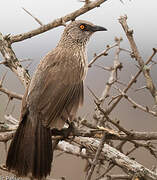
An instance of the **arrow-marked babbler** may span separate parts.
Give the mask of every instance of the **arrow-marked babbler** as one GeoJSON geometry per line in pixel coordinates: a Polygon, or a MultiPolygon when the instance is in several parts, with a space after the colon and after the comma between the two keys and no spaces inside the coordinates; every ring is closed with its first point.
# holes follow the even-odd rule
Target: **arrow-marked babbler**
{"type": "Polygon", "coordinates": [[[46,176],[50,174],[53,155],[51,133],[51,129],[56,128],[61,130],[64,125],[66,120],[72,121],[75,117],[78,109],[83,103],[83,96],[84,92],[83,87],[85,77],[87,73],[88,65],[86,47],[88,41],[92,34],[97,31],[106,31],[105,27],[97,26],[87,21],[77,20],[72,22],[66,26],[59,42],[55,49],[51,51],[42,59],[35,72],[23,98],[22,103],[20,122],[10,146],[9,149],[6,162],[6,166],[9,171],[13,171],[18,176],[26,176],[39,179],[45,178],[46,176]]]}

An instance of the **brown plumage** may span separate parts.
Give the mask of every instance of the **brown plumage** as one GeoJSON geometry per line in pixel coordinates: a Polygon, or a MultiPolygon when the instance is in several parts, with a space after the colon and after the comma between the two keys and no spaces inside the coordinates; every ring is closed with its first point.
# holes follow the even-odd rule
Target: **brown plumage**
{"type": "Polygon", "coordinates": [[[59,42],[56,48],[50,52],[43,58],[38,66],[36,71],[25,94],[22,102],[21,119],[19,126],[11,143],[8,153],[6,164],[9,170],[13,170],[17,176],[27,176],[39,179],[45,178],[50,173],[53,154],[51,135],[51,129],[54,128],[61,129],[64,125],[66,120],[68,119],[72,121],[76,115],[78,108],[83,102],[83,84],[87,71],[88,66],[86,52],[86,45],[89,38],[95,31],[102,31],[107,29],[102,27],[93,25],[93,24],[86,21],[78,20],[80,21],[74,21],[67,25],[59,42]]]}

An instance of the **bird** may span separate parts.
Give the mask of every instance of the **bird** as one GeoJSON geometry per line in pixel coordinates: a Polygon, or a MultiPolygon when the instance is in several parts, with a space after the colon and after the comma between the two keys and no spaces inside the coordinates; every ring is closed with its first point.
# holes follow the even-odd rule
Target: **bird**
{"type": "Polygon", "coordinates": [[[53,149],[51,136],[54,135],[51,133],[53,129],[61,130],[66,122],[72,122],[76,115],[78,108],[83,105],[84,95],[84,81],[88,70],[87,49],[86,51],[87,44],[92,34],[98,31],[107,31],[107,29],[101,26],[94,25],[93,23],[83,20],[74,20],[65,27],[61,37],[56,47],[47,54],[40,62],[27,88],[22,100],[22,105],[19,125],[16,131],[9,148],[6,160],[6,165],[7,169],[15,174],[19,177],[29,177],[33,179],[44,179],[50,174],[53,157],[53,149]]]}

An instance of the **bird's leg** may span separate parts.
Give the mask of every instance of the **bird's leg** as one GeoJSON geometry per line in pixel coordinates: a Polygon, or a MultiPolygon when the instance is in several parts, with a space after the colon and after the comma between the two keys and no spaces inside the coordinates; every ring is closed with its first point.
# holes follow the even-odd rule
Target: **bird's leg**
{"type": "Polygon", "coordinates": [[[56,128],[51,129],[51,134],[54,136],[63,136],[63,140],[64,139],[68,138],[69,135],[74,132],[75,127],[73,122],[70,121],[68,117],[68,119],[64,119],[66,118],[62,116],[61,118],[68,124],[68,128],[64,128],[60,130],[56,128]]]}
{"type": "Polygon", "coordinates": [[[75,134],[73,133],[75,128],[73,121],[72,123],[72,121],[74,117],[73,118],[73,114],[72,116],[66,108],[65,112],[61,117],[61,118],[64,122],[68,124],[68,128],[63,128],[60,130],[59,130],[56,128],[52,129],[51,132],[53,136],[63,136],[63,139],[67,139],[70,134],[75,134]]]}
{"type": "Polygon", "coordinates": [[[62,136],[62,129],[60,130],[56,128],[52,128],[54,129],[51,129],[51,135],[54,136],[62,136]]]}
{"type": "Polygon", "coordinates": [[[69,125],[67,129],[66,129],[69,137],[70,133],[71,134],[74,136],[75,125],[73,121],[70,121],[68,118],[67,123],[69,125]]]}
{"type": "Polygon", "coordinates": [[[68,128],[64,128],[61,130],[63,134],[62,135],[64,139],[67,138],[68,138],[68,137],[72,132],[73,134],[74,128],[75,127],[73,122],[71,121],[71,117],[68,117],[67,119],[64,117],[61,118],[65,120],[64,121],[68,124],[68,128]]]}

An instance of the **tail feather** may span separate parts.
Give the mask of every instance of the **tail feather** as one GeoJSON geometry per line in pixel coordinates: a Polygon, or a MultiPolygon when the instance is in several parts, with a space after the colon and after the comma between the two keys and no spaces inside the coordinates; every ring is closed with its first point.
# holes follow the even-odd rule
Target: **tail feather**
{"type": "Polygon", "coordinates": [[[47,128],[41,128],[40,124],[38,124],[36,133],[35,148],[36,156],[33,157],[35,158],[34,161],[35,163],[33,168],[33,172],[34,176],[39,178],[43,176],[45,177],[50,173],[51,169],[52,156],[52,146],[51,133],[50,129],[48,132],[47,129],[47,128]],[[47,155],[50,154],[51,154],[51,155],[47,155]],[[44,130],[46,129],[46,131],[44,130]],[[37,167],[39,168],[36,168],[37,167]]]}
{"type": "Polygon", "coordinates": [[[35,122],[32,126],[32,122],[29,119],[29,115],[27,114],[20,123],[18,128],[13,139],[9,148],[6,164],[8,170],[14,170],[17,175],[20,176],[30,176],[30,175],[34,178],[42,179],[42,178],[48,176],[46,175],[50,174],[51,168],[51,164],[53,156],[52,145],[51,136],[51,130],[43,126],[42,125],[40,121],[35,122]]]}

